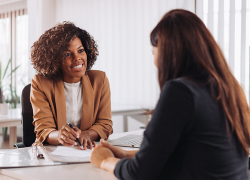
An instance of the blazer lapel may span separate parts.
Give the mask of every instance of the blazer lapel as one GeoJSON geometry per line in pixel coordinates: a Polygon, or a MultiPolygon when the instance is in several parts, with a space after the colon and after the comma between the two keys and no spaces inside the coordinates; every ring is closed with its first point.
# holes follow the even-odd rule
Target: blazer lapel
{"type": "Polygon", "coordinates": [[[59,131],[66,123],[66,103],[65,98],[64,85],[62,80],[60,80],[55,83],[55,95],[56,109],[57,119],[56,117],[57,127],[59,131]]]}
{"type": "Polygon", "coordinates": [[[92,85],[91,83],[88,75],[84,75],[82,78],[83,102],[83,107],[81,123],[80,128],[81,130],[85,130],[92,126],[93,124],[94,105],[94,94],[93,90],[92,85]]]}

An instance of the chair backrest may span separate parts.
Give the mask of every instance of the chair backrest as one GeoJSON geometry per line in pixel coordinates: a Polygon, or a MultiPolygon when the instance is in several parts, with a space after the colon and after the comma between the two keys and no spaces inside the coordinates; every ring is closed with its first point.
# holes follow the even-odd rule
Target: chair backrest
{"type": "Polygon", "coordinates": [[[32,106],[30,100],[30,94],[31,84],[29,84],[25,86],[22,92],[21,99],[22,117],[23,136],[23,143],[26,147],[30,146],[34,143],[36,138],[36,134],[34,132],[33,118],[33,111],[32,106]]]}

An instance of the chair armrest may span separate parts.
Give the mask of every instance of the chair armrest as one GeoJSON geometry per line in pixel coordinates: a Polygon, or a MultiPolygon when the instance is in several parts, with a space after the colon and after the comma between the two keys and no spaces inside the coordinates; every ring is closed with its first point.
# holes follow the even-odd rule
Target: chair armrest
{"type": "Polygon", "coordinates": [[[22,148],[27,147],[22,143],[24,142],[18,142],[20,143],[16,143],[15,142],[14,147],[18,148],[22,148]]]}

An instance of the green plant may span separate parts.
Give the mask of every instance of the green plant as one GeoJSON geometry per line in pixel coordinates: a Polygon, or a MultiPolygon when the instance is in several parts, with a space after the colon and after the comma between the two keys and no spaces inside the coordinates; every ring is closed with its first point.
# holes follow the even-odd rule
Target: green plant
{"type": "Polygon", "coordinates": [[[4,140],[5,143],[7,136],[8,127],[2,127],[2,132],[4,140]]]}
{"type": "MultiPolygon", "coordinates": [[[[12,87],[12,83],[9,84],[9,88],[11,96],[11,99],[9,100],[5,100],[3,94],[3,80],[7,78],[11,78],[10,83],[12,79],[12,75],[20,66],[20,65],[15,68],[16,69],[11,70],[10,74],[6,75],[7,71],[12,60],[12,55],[8,62],[7,65],[4,70],[3,77],[2,74],[2,64],[0,61],[0,103],[6,102],[10,104],[12,108],[16,108],[17,106],[18,100],[19,102],[19,97],[17,95],[16,90],[17,89],[12,87]]],[[[2,133],[4,137],[4,141],[6,141],[7,133],[8,129],[7,127],[3,127],[2,129],[2,133]]]]}
{"type": "Polygon", "coordinates": [[[20,99],[16,92],[16,88],[13,88],[10,84],[9,87],[11,95],[11,99],[9,101],[7,98],[6,102],[9,103],[10,103],[12,109],[13,109],[17,108],[17,104],[20,103],[20,99]]]}
{"type": "MultiPolygon", "coordinates": [[[[10,64],[11,64],[12,59],[12,55],[8,62],[6,68],[4,70],[3,77],[2,74],[2,64],[0,61],[0,103],[3,103],[4,101],[3,90],[3,86],[2,84],[3,80],[10,77],[12,80],[12,75],[20,66],[20,65],[15,68],[12,71],[11,69],[10,75],[9,73],[6,77],[6,74],[10,64]]],[[[9,89],[11,93],[11,98],[15,97],[13,95],[13,90],[12,83],[9,84],[10,89],[9,89]]],[[[16,91],[14,87],[14,89],[16,95],[16,91]]]]}

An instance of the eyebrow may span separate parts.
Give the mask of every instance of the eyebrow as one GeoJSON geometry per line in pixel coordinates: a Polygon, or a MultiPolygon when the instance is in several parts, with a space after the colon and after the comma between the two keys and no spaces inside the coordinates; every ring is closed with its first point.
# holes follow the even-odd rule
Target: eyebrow
{"type": "MultiPolygon", "coordinates": [[[[83,46],[79,46],[77,49],[82,48],[80,47],[85,48],[83,46]]],[[[65,52],[69,51],[71,50],[67,50],[65,52]]]]}

